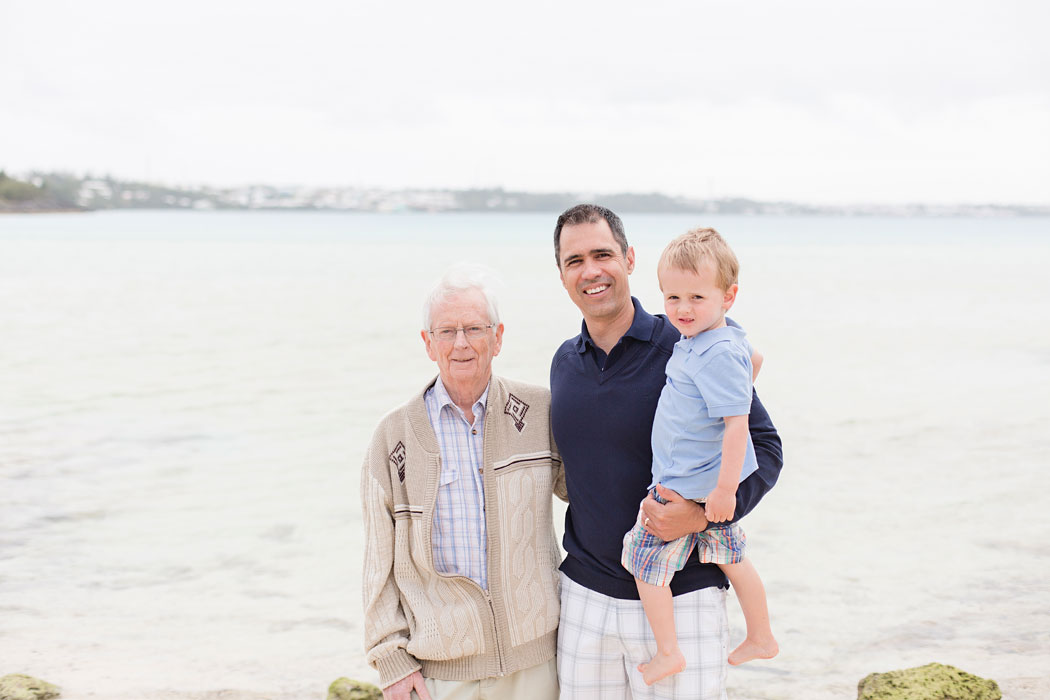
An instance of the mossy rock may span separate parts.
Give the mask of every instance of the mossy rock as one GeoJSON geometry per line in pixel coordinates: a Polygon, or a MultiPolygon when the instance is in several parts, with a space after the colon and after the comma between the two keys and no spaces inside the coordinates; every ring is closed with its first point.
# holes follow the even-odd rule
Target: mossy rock
{"type": "Polygon", "coordinates": [[[920,667],[883,673],[873,673],[861,680],[858,686],[858,700],[1001,700],[1002,694],[998,685],[994,680],[984,679],[951,666],[935,663],[920,667]]]}
{"type": "Polygon", "coordinates": [[[27,675],[19,674],[10,674],[0,678],[0,700],[47,700],[58,697],[61,689],[54,685],[27,675]]]}
{"type": "Polygon", "coordinates": [[[382,700],[383,696],[380,688],[372,684],[353,680],[344,677],[336,680],[329,685],[327,700],[382,700]]]}

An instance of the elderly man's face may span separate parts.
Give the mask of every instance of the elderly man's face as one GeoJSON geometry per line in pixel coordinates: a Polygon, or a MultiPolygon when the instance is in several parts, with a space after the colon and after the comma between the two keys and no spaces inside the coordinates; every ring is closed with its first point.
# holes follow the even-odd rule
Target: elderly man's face
{"type": "MultiPolygon", "coordinates": [[[[478,338],[467,338],[463,331],[456,333],[454,342],[441,341],[424,330],[423,335],[428,356],[438,364],[442,381],[450,391],[468,391],[472,394],[471,399],[477,399],[489,381],[492,360],[501,350],[503,325],[499,324],[478,338]]],[[[486,326],[491,324],[483,294],[477,290],[468,290],[443,300],[431,309],[431,330],[441,328],[466,328],[472,326],[486,326]]]]}

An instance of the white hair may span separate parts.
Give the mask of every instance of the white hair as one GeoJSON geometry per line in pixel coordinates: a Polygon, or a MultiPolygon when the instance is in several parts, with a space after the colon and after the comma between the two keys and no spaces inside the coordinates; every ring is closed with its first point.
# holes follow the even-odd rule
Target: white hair
{"type": "Polygon", "coordinates": [[[496,324],[500,323],[496,291],[499,279],[491,269],[481,265],[469,263],[459,263],[448,269],[426,297],[423,306],[423,315],[424,329],[429,330],[432,322],[432,312],[434,307],[449,298],[470,290],[478,290],[484,296],[490,322],[496,324]]]}

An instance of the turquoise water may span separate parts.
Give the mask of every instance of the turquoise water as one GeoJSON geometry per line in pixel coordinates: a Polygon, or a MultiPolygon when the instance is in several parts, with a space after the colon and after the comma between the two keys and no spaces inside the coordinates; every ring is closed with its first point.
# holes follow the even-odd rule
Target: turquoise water
{"type": "MultiPolygon", "coordinates": [[[[546,384],[550,356],[562,340],[578,332],[580,317],[560,285],[550,241],[555,215],[126,212],[0,217],[0,673],[27,672],[62,684],[65,698],[189,698],[190,693],[231,689],[232,697],[315,698],[338,675],[375,679],[361,652],[357,475],[365,444],[379,417],[418,390],[434,372],[420,341],[420,299],[443,267],[462,258],[487,263],[503,277],[504,346],[496,372],[546,384]]],[[[1050,620],[1045,593],[1050,571],[1050,403],[1050,219],[901,219],[651,216],[624,217],[639,258],[631,288],[650,310],[659,310],[654,263],[665,240],[694,225],[715,225],[734,243],[743,265],[740,299],[732,312],[767,358],[757,388],[783,435],[788,460],[781,482],[745,523],[753,557],[765,579],[782,652],[776,660],[730,671],[731,698],[826,699],[855,696],[855,682],[870,672],[942,660],[1014,686],[1050,667],[1050,620]]],[[[742,636],[742,618],[730,600],[733,641],[742,636]]]]}
{"type": "MultiPolygon", "coordinates": [[[[0,239],[71,240],[164,240],[326,242],[356,241],[417,243],[441,241],[459,243],[473,242],[531,244],[552,235],[557,213],[414,213],[382,214],[323,211],[247,211],[207,212],[122,210],[79,214],[0,215],[0,239]]],[[[998,218],[791,217],[678,214],[625,214],[622,218],[632,243],[661,243],[683,231],[702,225],[733,232],[735,244],[775,244],[779,243],[849,245],[859,243],[888,245],[901,243],[938,245],[961,242],[976,245],[1045,241],[1050,234],[1050,219],[1040,217],[998,218]]]]}

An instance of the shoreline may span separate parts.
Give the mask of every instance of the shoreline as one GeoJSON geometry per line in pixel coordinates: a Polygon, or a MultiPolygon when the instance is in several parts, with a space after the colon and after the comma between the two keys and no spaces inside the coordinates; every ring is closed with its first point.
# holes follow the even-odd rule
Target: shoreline
{"type": "Polygon", "coordinates": [[[0,215],[11,214],[44,214],[67,213],[89,213],[95,210],[83,208],[36,208],[18,209],[0,208],[0,215]]]}
{"type": "MultiPolygon", "coordinates": [[[[332,684],[314,690],[305,688],[276,690],[252,690],[241,688],[226,688],[199,690],[130,689],[115,694],[111,691],[103,693],[106,700],[301,700],[305,697],[323,698],[327,696],[332,684]]],[[[1032,675],[1006,678],[1001,680],[994,679],[1002,693],[1002,700],[1043,700],[1050,696],[1050,677],[1032,675]]],[[[40,695],[61,700],[94,700],[98,697],[94,691],[76,691],[68,695],[60,682],[42,681],[58,690],[58,695],[40,695]]],[[[746,688],[746,684],[733,688],[737,694],[746,688]]],[[[3,678],[23,674],[7,674],[3,678]]],[[[38,681],[44,680],[34,677],[29,677],[38,681]]]]}

